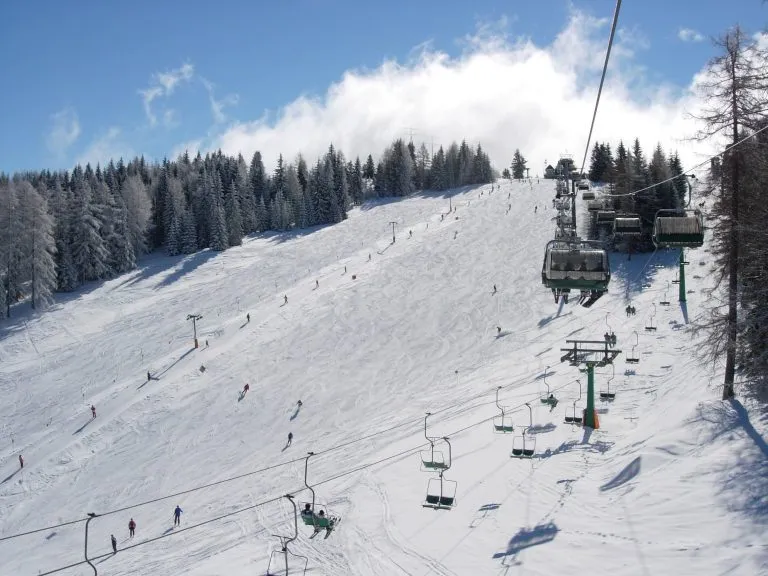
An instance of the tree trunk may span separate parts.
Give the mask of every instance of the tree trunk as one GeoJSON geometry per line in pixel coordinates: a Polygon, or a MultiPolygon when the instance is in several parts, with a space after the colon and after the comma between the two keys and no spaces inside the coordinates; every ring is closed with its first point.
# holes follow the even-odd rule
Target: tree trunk
{"type": "MultiPolygon", "coordinates": [[[[735,151],[731,159],[731,174],[732,182],[729,239],[729,272],[728,295],[727,334],[726,364],[724,377],[723,400],[734,397],[737,328],[738,278],[739,238],[738,228],[740,191],[739,180],[740,175],[739,164],[739,152],[735,151]]],[[[737,84],[735,54],[731,54],[732,115],[732,133],[734,147],[738,141],[738,121],[739,123],[736,88],[737,84]]]]}

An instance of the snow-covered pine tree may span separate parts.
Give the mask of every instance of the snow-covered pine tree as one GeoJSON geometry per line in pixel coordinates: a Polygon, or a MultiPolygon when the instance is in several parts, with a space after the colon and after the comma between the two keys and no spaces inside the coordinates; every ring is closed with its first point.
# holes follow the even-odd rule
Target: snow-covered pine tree
{"type": "Polygon", "coordinates": [[[24,219],[29,223],[26,240],[29,245],[29,256],[27,262],[29,268],[30,302],[33,309],[39,309],[48,306],[52,300],[52,294],[56,288],[57,280],[54,256],[55,252],[54,223],[45,198],[48,194],[45,183],[40,181],[36,190],[29,185],[29,192],[24,199],[24,210],[28,212],[28,217],[24,219]]]}
{"type": "Polygon", "coordinates": [[[228,244],[228,234],[222,195],[222,185],[220,176],[216,174],[209,179],[212,181],[212,186],[209,192],[209,203],[210,207],[209,220],[209,229],[210,233],[209,242],[209,246],[212,250],[219,251],[227,250],[228,244]]]}
{"type": "MultiPolygon", "coordinates": [[[[93,192],[90,183],[81,169],[77,167],[73,170],[72,185],[72,257],[79,284],[104,278],[108,272],[108,261],[109,255],[102,238],[100,234],[101,224],[99,217],[103,208],[95,205],[92,198],[93,192]]],[[[120,166],[118,164],[118,175],[120,166]]]]}
{"type": "Polygon", "coordinates": [[[359,206],[363,201],[364,191],[364,187],[362,171],[362,166],[359,157],[356,157],[354,164],[348,162],[348,171],[347,178],[349,189],[349,193],[352,203],[359,206]]]}
{"type": "Polygon", "coordinates": [[[165,232],[165,247],[168,255],[173,256],[178,255],[181,251],[182,240],[181,239],[181,229],[179,221],[181,217],[181,209],[184,197],[181,183],[177,178],[171,177],[167,179],[163,188],[165,195],[163,202],[165,209],[163,216],[163,225],[165,232]]]}
{"type": "Polygon", "coordinates": [[[225,205],[225,214],[226,226],[228,234],[228,246],[237,246],[242,244],[243,231],[240,210],[239,196],[236,183],[233,179],[225,193],[224,203],[225,205]]]}
{"type": "Polygon", "coordinates": [[[128,239],[136,257],[145,254],[147,250],[147,229],[150,223],[151,208],[150,199],[145,186],[140,176],[136,175],[128,176],[119,190],[125,207],[125,216],[128,239]]]}
{"type": "Polygon", "coordinates": [[[54,188],[50,194],[52,201],[52,212],[54,216],[54,235],[56,250],[55,255],[56,279],[56,290],[65,292],[73,290],[77,287],[77,274],[74,266],[72,254],[72,203],[71,194],[68,189],[64,189],[61,184],[61,180],[57,177],[54,182],[54,188]]]}
{"type": "Polygon", "coordinates": [[[474,153],[465,140],[462,140],[459,150],[459,185],[466,185],[475,183],[473,176],[474,176],[474,153]]]}
{"type": "Polygon", "coordinates": [[[394,172],[394,188],[392,191],[394,195],[403,197],[411,195],[415,190],[413,181],[414,167],[412,158],[409,149],[402,139],[398,139],[393,146],[392,152],[394,172]]]}
{"type": "Polygon", "coordinates": [[[383,160],[380,160],[377,165],[375,171],[373,181],[373,186],[375,197],[381,197],[386,195],[386,177],[385,168],[383,160]]]}
{"type": "Polygon", "coordinates": [[[340,150],[333,153],[333,146],[329,152],[333,166],[334,178],[334,191],[338,208],[338,212],[334,217],[334,222],[339,222],[347,218],[347,212],[351,204],[349,196],[344,155],[340,150]]]}
{"type": "Polygon", "coordinates": [[[429,189],[431,185],[430,182],[430,157],[429,152],[425,144],[422,142],[416,154],[414,182],[417,190],[429,189]]]}
{"type": "Polygon", "coordinates": [[[430,184],[432,190],[441,191],[448,189],[448,180],[445,159],[445,154],[442,146],[440,146],[432,161],[432,164],[430,172],[430,184]]]}
{"type": "Polygon", "coordinates": [[[284,205],[284,216],[288,223],[288,228],[293,228],[299,226],[299,222],[303,219],[302,213],[304,208],[303,201],[303,194],[296,167],[292,165],[288,165],[285,174],[285,186],[286,202],[284,205]]]}
{"type": "Polygon", "coordinates": [[[297,176],[300,186],[302,192],[305,192],[307,189],[309,177],[309,172],[308,167],[306,161],[300,153],[297,158],[296,165],[297,176]]]}
{"type": "Polygon", "coordinates": [[[253,196],[256,210],[257,230],[262,231],[269,229],[269,224],[266,206],[270,199],[268,191],[266,173],[260,151],[256,151],[253,156],[250,165],[249,171],[250,191],[253,196]]]}
{"type": "Polygon", "coordinates": [[[96,185],[103,188],[108,198],[105,214],[105,219],[108,223],[104,230],[106,234],[102,233],[109,255],[108,264],[110,276],[123,273],[134,268],[136,264],[136,256],[128,230],[127,212],[123,198],[119,191],[111,192],[104,181],[96,185]]]}
{"type": "Polygon", "coordinates": [[[363,178],[370,180],[374,179],[376,171],[376,167],[371,154],[370,153],[367,157],[363,167],[363,178]]]}
{"type": "Polygon", "coordinates": [[[512,177],[516,179],[523,179],[526,175],[526,167],[527,161],[521,153],[519,149],[516,149],[514,153],[511,167],[512,169],[512,177]]]}
{"type": "Polygon", "coordinates": [[[460,180],[460,173],[459,150],[457,145],[454,141],[445,153],[446,188],[448,189],[458,187],[460,180]]]}
{"type": "Polygon", "coordinates": [[[250,189],[250,182],[248,176],[248,167],[242,155],[238,154],[236,169],[236,174],[234,180],[237,189],[240,213],[242,222],[242,230],[244,235],[250,234],[256,231],[256,214],[254,197],[250,189]]]}
{"type": "Polygon", "coordinates": [[[181,218],[181,252],[184,254],[192,254],[198,250],[197,232],[196,230],[194,217],[189,207],[185,206],[181,218]]]}

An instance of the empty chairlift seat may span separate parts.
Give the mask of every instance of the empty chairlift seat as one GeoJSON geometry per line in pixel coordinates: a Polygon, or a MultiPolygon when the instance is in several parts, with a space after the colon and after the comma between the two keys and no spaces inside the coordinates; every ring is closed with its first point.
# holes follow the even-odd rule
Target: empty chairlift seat
{"type": "Polygon", "coordinates": [[[653,241],[656,246],[665,247],[686,247],[695,248],[703,245],[704,237],[704,229],[702,216],[699,210],[692,211],[678,210],[659,210],[656,215],[654,228],[653,241]]]}

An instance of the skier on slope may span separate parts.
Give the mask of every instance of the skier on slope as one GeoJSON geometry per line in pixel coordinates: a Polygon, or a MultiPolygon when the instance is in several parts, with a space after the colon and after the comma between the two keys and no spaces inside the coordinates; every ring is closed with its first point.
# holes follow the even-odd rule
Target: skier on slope
{"type": "Polygon", "coordinates": [[[288,300],[287,295],[284,295],[284,304],[287,304],[288,302],[288,300]]]}
{"type": "Polygon", "coordinates": [[[131,518],[128,525],[130,538],[133,538],[134,536],[136,525],[135,521],[131,518]]]}
{"type": "Polygon", "coordinates": [[[113,551],[113,554],[116,554],[117,550],[117,540],[116,538],[112,533],[111,538],[111,543],[113,551]]]}
{"type": "Polygon", "coordinates": [[[243,395],[245,395],[249,390],[249,385],[250,384],[246,383],[243,389],[243,395]]]}
{"type": "Polygon", "coordinates": [[[288,437],[288,441],[286,446],[290,446],[292,444],[292,440],[293,436],[292,432],[289,432],[288,437]]]}
{"type": "Polygon", "coordinates": [[[96,410],[94,405],[91,405],[92,418],[95,419],[96,417],[96,410]]]}
{"type": "Polygon", "coordinates": [[[247,318],[247,323],[251,322],[250,321],[250,315],[248,312],[246,316],[247,318]]]}
{"type": "Polygon", "coordinates": [[[180,517],[182,513],[183,512],[181,508],[177,505],[174,511],[174,526],[179,525],[180,525],[180,517]]]}
{"type": "Polygon", "coordinates": [[[19,453],[18,460],[19,458],[20,468],[23,469],[24,465],[24,461],[22,455],[20,454],[19,453]]]}
{"type": "Polygon", "coordinates": [[[303,404],[301,400],[298,400],[297,404],[297,408],[298,407],[300,408],[303,404]]]}

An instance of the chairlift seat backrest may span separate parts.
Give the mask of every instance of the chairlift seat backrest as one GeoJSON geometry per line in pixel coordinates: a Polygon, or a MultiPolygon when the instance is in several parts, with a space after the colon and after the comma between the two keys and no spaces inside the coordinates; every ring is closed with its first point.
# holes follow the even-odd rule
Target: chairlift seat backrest
{"type": "Polygon", "coordinates": [[[612,223],[615,218],[615,212],[610,210],[606,211],[598,211],[597,216],[597,221],[600,223],[612,223]]]}
{"type": "Polygon", "coordinates": [[[602,201],[600,200],[592,200],[587,203],[587,207],[588,211],[594,212],[598,211],[603,210],[604,206],[602,201]]]}
{"type": "Polygon", "coordinates": [[[619,234],[635,234],[639,235],[642,231],[641,222],[639,217],[616,217],[614,221],[614,233],[619,234]]]}
{"type": "Polygon", "coordinates": [[[570,279],[603,280],[605,275],[606,263],[607,258],[604,250],[594,249],[576,250],[557,248],[550,251],[550,278],[557,279],[570,279]]]}
{"type": "Polygon", "coordinates": [[[677,212],[672,211],[670,215],[657,215],[654,227],[654,243],[663,246],[698,247],[702,245],[704,236],[703,231],[703,223],[700,212],[696,211],[692,213],[683,211],[677,212]]]}

